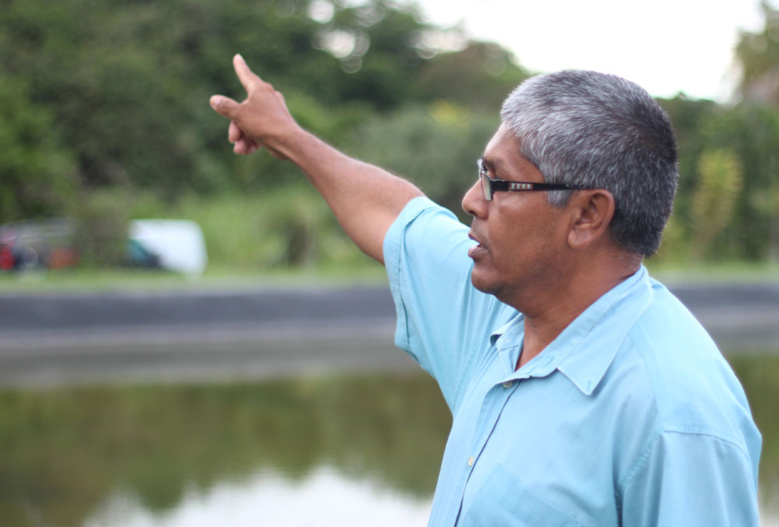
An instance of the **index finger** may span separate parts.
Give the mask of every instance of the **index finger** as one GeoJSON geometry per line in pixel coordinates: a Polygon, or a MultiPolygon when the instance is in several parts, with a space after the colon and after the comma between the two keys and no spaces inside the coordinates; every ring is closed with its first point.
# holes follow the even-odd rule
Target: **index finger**
{"type": "Polygon", "coordinates": [[[235,71],[240,81],[248,93],[252,91],[261,79],[251,71],[248,65],[240,54],[235,54],[233,61],[235,71]]]}

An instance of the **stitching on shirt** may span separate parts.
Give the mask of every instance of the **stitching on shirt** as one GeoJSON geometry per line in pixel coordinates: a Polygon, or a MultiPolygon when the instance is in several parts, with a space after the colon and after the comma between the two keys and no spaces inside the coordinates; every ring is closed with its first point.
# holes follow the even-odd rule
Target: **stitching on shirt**
{"type": "Polygon", "coordinates": [[[424,212],[432,207],[428,203],[423,206],[412,205],[418,198],[414,198],[406,204],[406,207],[401,211],[401,215],[412,207],[418,208],[418,210],[412,212],[407,220],[402,227],[402,230],[397,240],[391,240],[397,255],[395,263],[394,273],[397,277],[398,292],[399,292],[398,298],[403,315],[404,342],[402,348],[412,356],[416,362],[419,362],[417,355],[411,352],[411,347],[409,325],[409,316],[403,293],[403,290],[406,286],[406,279],[402,270],[402,259],[405,252],[406,238],[411,224],[417,220],[424,212]]]}
{"type": "MultiPolygon", "coordinates": [[[[621,515],[622,503],[625,489],[630,485],[635,477],[644,467],[657,443],[658,442],[663,430],[661,429],[654,433],[654,437],[650,440],[622,482],[619,482],[615,494],[616,501],[621,515]]],[[[645,358],[641,350],[636,344],[631,334],[631,332],[635,326],[635,320],[634,323],[626,334],[625,340],[629,340],[632,349],[636,354],[643,365],[644,370],[648,369],[645,358]]],[[[659,406],[654,389],[652,391],[652,398],[655,406],[659,406]]]]}
{"type": "MultiPolygon", "coordinates": [[[[749,465],[751,465],[749,452],[745,449],[745,445],[723,431],[704,426],[692,425],[678,425],[663,423],[665,413],[654,389],[654,383],[652,383],[652,394],[657,410],[661,426],[660,430],[656,433],[654,438],[648,445],[618,488],[615,496],[618,500],[618,507],[621,508],[621,501],[625,490],[632,482],[640,470],[642,470],[657,442],[665,434],[672,434],[706,436],[732,445],[744,456],[749,465]]],[[[648,372],[650,369],[647,363],[643,348],[637,345],[631,333],[635,327],[635,322],[626,336],[631,342],[632,347],[648,372]]]]}
{"type": "Polygon", "coordinates": [[[404,296],[402,292],[405,286],[406,279],[402,271],[402,262],[405,243],[406,232],[409,226],[410,222],[407,222],[403,229],[403,234],[397,244],[397,255],[395,269],[395,273],[398,278],[398,286],[400,306],[402,308],[404,332],[403,336],[404,342],[404,349],[410,352],[409,323],[409,318],[404,296]]]}
{"type": "Polygon", "coordinates": [[[745,456],[748,461],[750,459],[748,451],[745,449],[743,444],[720,431],[706,427],[696,426],[666,426],[663,431],[663,433],[683,435],[693,435],[710,437],[717,440],[727,443],[733,446],[745,456]]]}
{"type": "Polygon", "coordinates": [[[628,474],[623,482],[619,484],[615,496],[618,508],[621,515],[622,503],[625,490],[631,485],[639,472],[646,468],[647,463],[660,438],[665,434],[673,434],[689,436],[698,436],[709,437],[717,441],[729,444],[735,448],[751,467],[751,463],[749,453],[744,449],[742,445],[711,429],[704,427],[694,427],[696,426],[683,427],[667,426],[661,431],[657,433],[653,439],[647,446],[628,474]]]}
{"type": "Polygon", "coordinates": [[[625,491],[630,485],[640,471],[644,469],[648,460],[658,441],[662,432],[654,433],[654,437],[648,443],[635,463],[622,482],[618,483],[618,486],[615,492],[615,497],[621,514],[623,496],[625,491]]]}
{"type": "MultiPolygon", "coordinates": [[[[563,509],[554,504],[532,490],[524,482],[515,472],[501,462],[497,462],[497,468],[501,471],[503,476],[510,479],[528,495],[542,503],[547,507],[555,511],[568,520],[573,523],[571,527],[583,527],[583,524],[577,516],[573,515],[573,513],[563,509]]],[[[485,488],[499,475],[497,471],[493,471],[493,473],[485,484],[485,488]]]]}

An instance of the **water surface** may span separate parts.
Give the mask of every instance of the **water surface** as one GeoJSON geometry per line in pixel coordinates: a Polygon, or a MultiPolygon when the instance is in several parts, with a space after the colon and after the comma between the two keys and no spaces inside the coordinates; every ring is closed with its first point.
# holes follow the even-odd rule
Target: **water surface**
{"type": "MultiPolygon", "coordinates": [[[[0,517],[6,526],[228,526],[361,526],[369,516],[372,525],[426,526],[438,469],[451,419],[435,383],[422,373],[399,372],[386,374],[321,375],[273,381],[195,382],[0,389],[0,517]]],[[[764,525],[778,525],[779,507],[779,349],[771,353],[730,353],[730,361],[745,387],[756,420],[764,436],[760,486],[764,525]]]]}

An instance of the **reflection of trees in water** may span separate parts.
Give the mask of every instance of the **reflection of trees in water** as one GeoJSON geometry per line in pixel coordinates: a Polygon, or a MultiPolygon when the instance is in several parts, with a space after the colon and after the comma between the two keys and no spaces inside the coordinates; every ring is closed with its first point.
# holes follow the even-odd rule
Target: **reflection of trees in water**
{"type": "MultiPolygon", "coordinates": [[[[285,474],[292,480],[302,479],[319,465],[330,464],[349,476],[369,476],[399,490],[419,495],[431,495],[451,418],[433,381],[423,375],[301,379],[258,384],[91,387],[44,390],[0,391],[0,515],[3,525],[80,525],[116,491],[134,495],[146,509],[157,513],[173,509],[188,491],[206,491],[218,482],[239,481],[265,468],[285,474]]],[[[764,497],[775,501],[779,495],[779,416],[775,405],[779,398],[779,356],[734,354],[730,361],[744,385],[764,441],[761,463],[761,486],[764,497]]]]}
{"type": "Polygon", "coordinates": [[[373,477],[400,490],[423,495],[432,493],[451,418],[433,381],[421,375],[307,379],[238,385],[85,387],[39,391],[0,391],[0,517],[5,525],[80,525],[116,490],[132,493],[149,511],[160,512],[175,508],[187,490],[206,490],[219,481],[242,479],[265,467],[300,479],[317,466],[328,462],[348,475],[373,477]]]}
{"type": "Polygon", "coordinates": [[[729,361],[744,387],[754,418],[763,437],[763,443],[760,464],[760,489],[764,499],[771,502],[774,513],[778,512],[779,502],[779,412],[776,405],[779,400],[779,355],[775,352],[770,355],[733,354],[729,361]]]}

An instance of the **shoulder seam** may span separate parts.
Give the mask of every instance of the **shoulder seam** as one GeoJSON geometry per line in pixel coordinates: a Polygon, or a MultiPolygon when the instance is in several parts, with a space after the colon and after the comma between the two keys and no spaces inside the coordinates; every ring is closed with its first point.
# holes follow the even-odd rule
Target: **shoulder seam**
{"type": "Polygon", "coordinates": [[[621,504],[625,489],[632,483],[636,476],[645,466],[658,441],[664,434],[668,434],[705,436],[730,445],[749,461],[749,454],[745,449],[744,445],[713,430],[702,427],[675,427],[665,427],[655,435],[653,439],[648,443],[641,455],[623,481],[619,483],[615,492],[615,496],[618,504],[621,504]]]}

